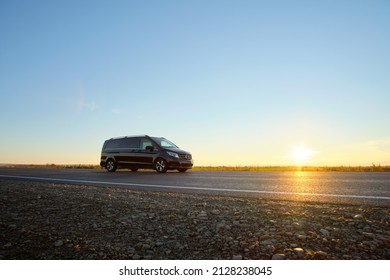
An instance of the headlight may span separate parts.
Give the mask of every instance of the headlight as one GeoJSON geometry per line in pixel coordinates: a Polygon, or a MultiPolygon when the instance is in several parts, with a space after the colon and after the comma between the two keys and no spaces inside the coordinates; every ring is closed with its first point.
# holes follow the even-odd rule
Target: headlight
{"type": "Polygon", "coordinates": [[[171,152],[168,151],[167,154],[173,157],[178,158],[179,158],[179,155],[177,153],[171,152]]]}

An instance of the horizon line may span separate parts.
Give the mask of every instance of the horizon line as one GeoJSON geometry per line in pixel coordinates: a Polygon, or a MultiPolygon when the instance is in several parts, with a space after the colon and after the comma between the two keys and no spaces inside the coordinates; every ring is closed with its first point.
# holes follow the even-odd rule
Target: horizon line
{"type": "MultiPolygon", "coordinates": [[[[369,165],[214,165],[216,166],[208,165],[193,166],[192,170],[209,171],[369,171],[390,172],[390,165],[373,164],[369,165]]],[[[5,168],[52,168],[89,169],[102,169],[104,168],[97,164],[56,164],[52,163],[44,164],[24,164],[4,163],[0,163],[0,167],[5,168]]]]}

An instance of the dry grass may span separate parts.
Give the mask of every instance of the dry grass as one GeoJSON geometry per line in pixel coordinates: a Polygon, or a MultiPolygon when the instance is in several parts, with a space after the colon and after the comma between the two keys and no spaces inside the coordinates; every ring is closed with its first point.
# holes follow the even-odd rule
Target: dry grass
{"type": "Polygon", "coordinates": [[[198,166],[194,167],[194,170],[213,171],[263,171],[306,171],[329,172],[382,172],[390,172],[390,166],[373,165],[371,166],[198,166]]]}

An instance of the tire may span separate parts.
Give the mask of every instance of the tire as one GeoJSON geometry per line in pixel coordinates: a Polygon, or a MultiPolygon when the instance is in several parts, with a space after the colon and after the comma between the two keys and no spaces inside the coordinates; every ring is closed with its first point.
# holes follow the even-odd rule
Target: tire
{"type": "Polygon", "coordinates": [[[138,170],[138,168],[132,168],[131,171],[133,172],[137,172],[138,170]]]}
{"type": "Polygon", "coordinates": [[[110,160],[107,160],[106,164],[106,168],[108,172],[115,172],[117,168],[117,164],[116,163],[113,159],[108,159],[110,160]]]}
{"type": "Polygon", "coordinates": [[[166,160],[162,158],[158,158],[158,160],[157,158],[154,164],[154,169],[159,173],[163,173],[167,172],[168,168],[168,164],[166,160]]]}
{"type": "Polygon", "coordinates": [[[178,169],[179,172],[183,172],[182,173],[187,171],[189,169],[183,168],[178,169]]]}

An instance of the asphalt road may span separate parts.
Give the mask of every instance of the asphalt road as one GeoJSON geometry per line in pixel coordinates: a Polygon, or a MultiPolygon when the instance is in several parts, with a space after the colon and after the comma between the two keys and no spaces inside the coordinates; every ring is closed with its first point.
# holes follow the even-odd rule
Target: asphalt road
{"type": "Polygon", "coordinates": [[[25,180],[31,180],[111,187],[111,186],[141,190],[165,191],[187,193],[199,193],[213,195],[220,195],[252,197],[281,200],[295,200],[315,202],[343,203],[390,207],[390,172],[246,172],[188,171],[187,173],[171,172],[160,174],[154,171],[144,171],[134,172],[123,170],[112,173],[102,170],[76,169],[15,168],[0,168],[0,179],[25,180]]]}

